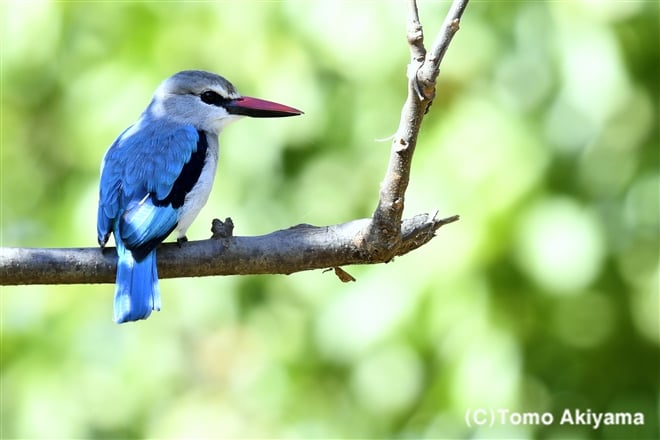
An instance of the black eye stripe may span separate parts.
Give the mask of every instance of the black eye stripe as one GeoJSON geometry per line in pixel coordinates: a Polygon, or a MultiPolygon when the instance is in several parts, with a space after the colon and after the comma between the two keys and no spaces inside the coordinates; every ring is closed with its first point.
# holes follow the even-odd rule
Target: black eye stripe
{"type": "Polygon", "coordinates": [[[221,96],[217,93],[209,90],[210,91],[205,91],[200,94],[200,99],[205,103],[210,105],[221,106],[226,104],[231,100],[221,96]]]}

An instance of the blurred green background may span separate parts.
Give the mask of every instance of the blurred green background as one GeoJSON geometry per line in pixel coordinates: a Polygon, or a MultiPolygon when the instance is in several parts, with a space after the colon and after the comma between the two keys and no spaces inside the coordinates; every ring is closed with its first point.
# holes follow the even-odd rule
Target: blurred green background
{"type": "MultiPolygon", "coordinates": [[[[406,201],[406,216],[438,210],[441,216],[461,214],[461,221],[441,229],[432,243],[387,265],[345,268],[358,282],[344,285],[331,273],[162,280],[163,310],[145,321],[118,326],[112,322],[112,285],[2,287],[0,437],[9,438],[659,438],[659,167],[658,98],[659,94],[658,3],[653,1],[575,1],[471,2],[442,66],[437,98],[423,126],[406,201]],[[478,408],[552,413],[556,420],[549,426],[502,424],[467,427],[464,414],[478,408]],[[561,413],[566,409],[643,413],[645,425],[602,427],[560,425],[561,413]]],[[[303,108],[305,116],[283,120],[244,120],[228,128],[221,136],[221,160],[212,197],[187,235],[192,239],[208,238],[211,218],[232,216],[238,235],[257,235],[300,223],[326,225],[371,215],[390,150],[386,138],[395,132],[406,89],[406,5],[399,1],[43,2],[15,0],[1,3],[1,235],[2,246],[95,247],[98,170],[104,152],[117,135],[140,115],[160,81],[181,69],[200,68],[226,75],[243,93],[303,108]]],[[[448,8],[448,2],[420,2],[421,16],[429,45],[448,8]]]]}

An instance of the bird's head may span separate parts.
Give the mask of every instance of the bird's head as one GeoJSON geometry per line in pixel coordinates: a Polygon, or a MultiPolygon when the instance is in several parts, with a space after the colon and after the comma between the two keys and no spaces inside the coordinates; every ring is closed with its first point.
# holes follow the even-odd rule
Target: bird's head
{"type": "Polygon", "coordinates": [[[262,118],[295,116],[304,113],[297,109],[270,101],[240,95],[232,84],[223,77],[210,72],[194,70],[187,70],[175,74],[164,81],[156,91],[150,109],[158,117],[166,117],[178,122],[192,125],[200,129],[217,134],[228,124],[245,116],[262,118]]]}

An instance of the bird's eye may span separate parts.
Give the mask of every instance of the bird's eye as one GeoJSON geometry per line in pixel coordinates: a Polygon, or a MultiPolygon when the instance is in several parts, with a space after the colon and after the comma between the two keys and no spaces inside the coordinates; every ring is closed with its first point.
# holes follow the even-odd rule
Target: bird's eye
{"type": "Polygon", "coordinates": [[[217,93],[213,91],[206,91],[200,94],[200,98],[204,103],[212,105],[220,106],[227,103],[229,100],[221,96],[217,93]]]}

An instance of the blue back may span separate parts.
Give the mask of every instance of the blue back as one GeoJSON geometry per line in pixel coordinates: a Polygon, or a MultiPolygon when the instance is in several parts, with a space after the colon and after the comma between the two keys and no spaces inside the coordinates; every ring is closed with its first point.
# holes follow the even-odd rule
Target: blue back
{"type": "Polygon", "coordinates": [[[203,165],[207,147],[206,136],[191,125],[183,125],[150,115],[147,110],[140,120],[123,132],[111,146],[105,156],[101,173],[97,228],[99,243],[105,244],[111,232],[120,235],[127,249],[131,250],[138,261],[156,247],[177,226],[178,212],[186,195],[197,181],[203,165]]]}

